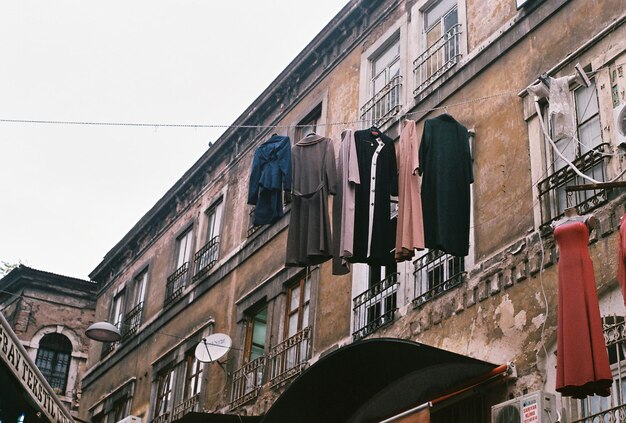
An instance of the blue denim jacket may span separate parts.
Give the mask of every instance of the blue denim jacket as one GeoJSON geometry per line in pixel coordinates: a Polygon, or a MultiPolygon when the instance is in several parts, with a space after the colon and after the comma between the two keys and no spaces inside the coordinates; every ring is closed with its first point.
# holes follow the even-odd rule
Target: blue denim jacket
{"type": "Polygon", "coordinates": [[[248,194],[248,204],[256,205],[253,221],[253,225],[271,224],[283,216],[283,203],[281,190],[291,191],[291,146],[289,137],[275,135],[259,146],[255,152],[252,165],[248,194]]]}

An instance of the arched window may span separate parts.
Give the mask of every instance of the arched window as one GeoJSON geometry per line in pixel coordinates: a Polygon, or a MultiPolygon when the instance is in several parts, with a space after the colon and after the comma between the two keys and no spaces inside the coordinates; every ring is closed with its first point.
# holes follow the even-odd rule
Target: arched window
{"type": "Polygon", "coordinates": [[[52,333],[44,336],[40,341],[36,359],[36,364],[52,388],[62,393],[65,392],[72,349],[72,344],[66,336],[56,333],[52,333]]]}

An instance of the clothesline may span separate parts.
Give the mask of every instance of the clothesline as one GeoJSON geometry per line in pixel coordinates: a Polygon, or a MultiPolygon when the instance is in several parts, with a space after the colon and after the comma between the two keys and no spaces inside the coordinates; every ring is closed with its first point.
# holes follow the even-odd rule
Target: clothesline
{"type": "MultiPolygon", "coordinates": [[[[139,127],[165,127],[207,129],[227,129],[231,128],[242,129],[275,129],[301,128],[310,127],[310,125],[238,125],[216,124],[190,124],[168,123],[117,122],[77,121],[55,120],[13,119],[0,118],[0,122],[5,123],[39,124],[60,125],[104,126],[139,127]]],[[[447,109],[474,103],[501,96],[516,95],[517,91],[512,90],[470,99],[447,105],[424,109],[419,109],[415,111],[400,115],[406,117],[418,114],[447,109]]],[[[371,120],[362,119],[358,120],[336,122],[318,123],[317,126],[344,126],[364,123],[369,124],[371,120]]]]}

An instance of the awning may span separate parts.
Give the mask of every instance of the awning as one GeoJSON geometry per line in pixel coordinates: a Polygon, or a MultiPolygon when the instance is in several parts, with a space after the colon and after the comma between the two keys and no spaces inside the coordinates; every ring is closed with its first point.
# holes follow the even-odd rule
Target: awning
{"type": "Polygon", "coordinates": [[[250,423],[261,422],[263,416],[247,416],[232,414],[206,413],[197,412],[191,412],[186,414],[181,418],[171,423],[250,423]]]}
{"type": "Polygon", "coordinates": [[[380,338],[359,341],[346,346],[323,357],[294,380],[271,407],[261,422],[270,423],[297,422],[301,423],[338,422],[359,422],[380,421],[426,402],[493,370],[496,366],[486,362],[408,340],[380,338]]]}

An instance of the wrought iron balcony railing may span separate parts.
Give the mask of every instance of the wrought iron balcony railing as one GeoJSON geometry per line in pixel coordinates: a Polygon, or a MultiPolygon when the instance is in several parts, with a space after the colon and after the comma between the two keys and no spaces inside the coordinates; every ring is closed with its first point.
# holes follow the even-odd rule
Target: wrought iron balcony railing
{"type": "MultiPolygon", "coordinates": [[[[586,214],[592,210],[608,202],[608,189],[602,189],[565,193],[566,186],[582,184],[586,182],[567,165],[566,165],[537,183],[542,217],[542,227],[549,225],[552,221],[560,219],[564,214],[564,210],[568,207],[576,207],[580,214],[586,214]]],[[[609,144],[603,143],[571,162],[581,171],[597,180],[605,180],[605,164],[607,157],[604,153],[609,144]]]]}
{"type": "Polygon", "coordinates": [[[461,284],[465,276],[463,257],[455,257],[444,253],[438,250],[432,250],[415,261],[414,280],[414,296],[413,303],[415,307],[419,307],[428,301],[437,297],[461,284]]]}
{"type": "Polygon", "coordinates": [[[305,367],[310,356],[311,327],[307,327],[274,347],[270,351],[268,355],[268,359],[270,386],[273,387],[281,384],[293,377],[301,373],[305,367]]]}
{"type": "Polygon", "coordinates": [[[573,421],[572,423],[621,423],[626,422],[626,404],[624,404],[589,416],[578,420],[573,421]]]}
{"type": "Polygon", "coordinates": [[[194,259],[195,272],[193,278],[194,281],[199,280],[212,269],[217,262],[218,258],[220,240],[219,236],[215,236],[195,254],[194,259]]]}
{"type": "Polygon", "coordinates": [[[262,356],[244,365],[233,373],[232,380],[231,399],[230,408],[233,409],[257,397],[263,384],[263,375],[266,362],[266,357],[262,356]]]}
{"type": "Polygon", "coordinates": [[[373,125],[380,126],[387,122],[394,116],[400,112],[401,108],[401,97],[402,77],[397,75],[361,107],[361,119],[373,125]]]}
{"type": "Polygon", "coordinates": [[[461,24],[456,24],[423,53],[413,62],[414,68],[415,89],[413,94],[416,96],[426,89],[426,88],[452,68],[458,63],[461,57],[460,47],[461,35],[461,24]]]}
{"type": "Polygon", "coordinates": [[[170,413],[168,412],[166,412],[152,419],[151,423],[169,423],[170,421],[170,413]]]}
{"type": "Polygon", "coordinates": [[[197,394],[182,402],[173,408],[172,415],[172,420],[175,421],[181,418],[185,415],[191,412],[195,412],[199,411],[199,402],[200,394],[197,394]]]}
{"type": "Polygon", "coordinates": [[[249,224],[247,232],[247,237],[251,236],[261,228],[261,225],[253,225],[254,219],[255,206],[254,208],[253,206],[249,213],[249,224]]]}
{"type": "Polygon", "coordinates": [[[360,339],[372,333],[378,329],[391,323],[397,310],[397,305],[398,273],[394,273],[371,287],[366,291],[354,298],[353,302],[354,322],[354,327],[353,336],[354,340],[360,339]]]}
{"type": "Polygon", "coordinates": [[[124,319],[124,322],[122,328],[122,342],[126,341],[135,335],[141,323],[142,314],[143,310],[143,302],[144,301],[140,302],[128,312],[124,319]]]}
{"type": "Polygon", "coordinates": [[[166,307],[172,303],[180,297],[185,288],[187,284],[189,271],[189,262],[186,262],[180,267],[172,274],[167,278],[166,293],[164,306],[166,307]]]}

